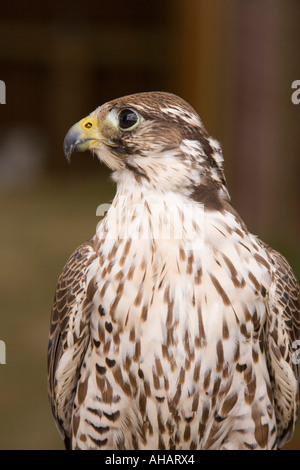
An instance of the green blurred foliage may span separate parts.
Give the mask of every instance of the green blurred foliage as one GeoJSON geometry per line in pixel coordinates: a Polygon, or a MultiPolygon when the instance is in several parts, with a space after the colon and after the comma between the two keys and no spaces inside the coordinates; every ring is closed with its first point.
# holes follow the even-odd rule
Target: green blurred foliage
{"type": "Polygon", "coordinates": [[[47,347],[50,313],[56,282],[65,262],[78,245],[92,237],[100,218],[95,215],[98,204],[110,202],[114,193],[114,187],[104,169],[98,164],[96,174],[84,173],[80,175],[72,170],[65,174],[45,177],[35,184],[21,190],[2,193],[0,200],[1,226],[0,235],[1,258],[0,281],[0,302],[1,320],[0,339],[6,342],[6,365],[0,365],[0,388],[1,392],[0,423],[0,449],[45,449],[64,448],[53,421],[47,395],[47,347]]]}

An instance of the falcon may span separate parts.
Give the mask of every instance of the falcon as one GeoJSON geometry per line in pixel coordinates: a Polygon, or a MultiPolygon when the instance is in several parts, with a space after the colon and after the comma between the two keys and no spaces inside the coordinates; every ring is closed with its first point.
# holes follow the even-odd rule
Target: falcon
{"type": "Polygon", "coordinates": [[[104,104],[71,128],[65,137],[64,152],[69,161],[73,151],[92,150],[112,171],[112,178],[117,184],[115,198],[92,239],[79,247],[67,262],[58,281],[52,312],[48,354],[49,394],[53,415],[67,449],[153,450],[218,449],[279,449],[293,436],[299,397],[299,363],[297,349],[299,342],[299,287],[291,268],[283,256],[251,234],[231,203],[224,175],[222,152],[219,143],[208,135],[199,117],[190,105],[175,95],[162,92],[133,94],[104,104]]]}

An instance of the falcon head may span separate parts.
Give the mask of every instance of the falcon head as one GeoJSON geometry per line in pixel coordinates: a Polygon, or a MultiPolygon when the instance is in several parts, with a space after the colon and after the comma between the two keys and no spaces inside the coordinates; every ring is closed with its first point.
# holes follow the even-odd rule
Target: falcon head
{"type": "Polygon", "coordinates": [[[182,99],[170,93],[158,92],[149,92],[126,96],[109,102],[101,106],[73,126],[68,132],[64,141],[64,152],[69,162],[72,152],[90,149],[95,152],[99,159],[110,167],[114,171],[113,178],[118,183],[126,176],[131,175],[138,184],[154,187],[164,191],[180,191],[187,195],[197,196],[208,190],[210,194],[214,193],[217,198],[223,197],[229,199],[223,171],[223,159],[220,145],[208,135],[199,117],[193,108],[182,99]]]}

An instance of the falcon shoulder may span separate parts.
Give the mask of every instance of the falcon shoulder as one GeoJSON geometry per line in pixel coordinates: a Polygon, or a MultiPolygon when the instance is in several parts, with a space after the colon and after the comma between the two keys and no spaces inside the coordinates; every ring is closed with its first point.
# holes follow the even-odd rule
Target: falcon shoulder
{"type": "Polygon", "coordinates": [[[300,339],[300,289],[294,274],[288,262],[281,254],[264,244],[273,268],[273,278],[269,293],[269,297],[267,321],[266,349],[269,371],[271,380],[277,426],[277,443],[278,447],[282,447],[292,436],[297,416],[299,396],[300,361],[295,358],[295,348],[298,344],[296,341],[300,339]]]}
{"type": "Polygon", "coordinates": [[[91,264],[96,257],[92,241],[83,244],[71,255],[59,278],[55,294],[50,323],[50,330],[48,350],[48,392],[53,415],[58,429],[68,449],[70,444],[72,407],[80,369],[90,337],[89,319],[91,311],[91,300],[95,287],[92,281],[88,283],[88,271],[91,264]]]}

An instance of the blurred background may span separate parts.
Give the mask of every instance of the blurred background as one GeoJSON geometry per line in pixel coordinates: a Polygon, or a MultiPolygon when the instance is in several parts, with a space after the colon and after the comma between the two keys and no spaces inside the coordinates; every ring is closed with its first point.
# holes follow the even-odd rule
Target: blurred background
{"type": "MultiPolygon", "coordinates": [[[[300,106],[292,103],[292,82],[300,78],[300,4],[298,0],[133,0],[88,1],[11,0],[0,4],[0,79],[6,83],[6,104],[0,105],[0,339],[6,343],[6,365],[0,365],[0,449],[63,449],[51,415],[46,386],[46,358],[50,312],[57,279],[68,257],[79,244],[92,237],[99,219],[96,215],[97,205],[111,201],[115,191],[107,170],[88,153],[74,155],[71,166],[67,165],[61,148],[64,136],[71,125],[108,100],[127,94],[143,91],[170,91],[183,97],[197,110],[209,133],[222,143],[227,179],[233,203],[251,230],[287,256],[299,280],[300,276],[299,242],[300,106]]],[[[288,448],[300,449],[300,434],[298,430],[288,448]]]]}

